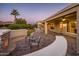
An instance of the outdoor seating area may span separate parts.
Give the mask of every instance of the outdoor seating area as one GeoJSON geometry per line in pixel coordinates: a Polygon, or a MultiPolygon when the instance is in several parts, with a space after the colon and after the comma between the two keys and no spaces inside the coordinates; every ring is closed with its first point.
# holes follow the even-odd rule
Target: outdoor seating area
{"type": "Polygon", "coordinates": [[[26,38],[25,40],[20,40],[16,42],[16,48],[8,55],[12,56],[16,56],[25,55],[39,50],[43,48],[48,46],[49,45],[54,42],[55,38],[55,36],[53,32],[51,33],[48,34],[50,35],[45,35],[44,32],[39,32],[41,33],[35,32],[34,32],[33,36],[34,34],[33,38],[28,38],[30,39],[26,38]],[[40,37],[38,37],[39,34],[40,37]]]}
{"type": "Polygon", "coordinates": [[[14,30],[7,29],[4,29],[0,30],[0,55],[7,55],[15,49],[16,45],[16,43],[17,41],[25,39],[27,36],[27,30],[26,29],[14,30]]]}
{"type": "MultiPolygon", "coordinates": [[[[12,32],[8,32],[4,34],[6,35],[3,35],[3,39],[5,39],[5,36],[7,40],[8,38],[8,41],[7,42],[2,44],[3,45],[5,45],[1,47],[7,47],[8,44],[8,47],[12,49],[9,49],[8,48],[8,53],[7,50],[4,49],[6,51],[2,54],[0,55],[13,55],[11,56],[15,55],[19,56],[20,55],[31,55],[28,53],[36,52],[45,48],[51,45],[51,42],[53,44],[55,42],[56,38],[55,36],[58,35],[59,36],[63,36],[67,39],[64,40],[67,40],[67,46],[66,55],[77,55],[76,52],[76,39],[77,38],[66,35],[56,33],[52,31],[49,31],[47,35],[45,35],[43,30],[40,30],[36,29],[34,33],[33,31],[30,36],[26,36],[27,35],[27,34],[22,34],[23,32],[24,31],[21,32],[22,37],[21,35],[22,39],[21,37],[20,40],[19,37],[17,34],[17,38],[15,37],[17,39],[19,39],[19,40],[16,40],[15,42],[15,40],[11,38],[10,40],[9,36],[11,35],[7,35],[12,32]],[[12,42],[14,42],[14,47],[12,48],[13,45],[12,42]],[[22,35],[25,35],[25,38],[24,36],[22,35]]],[[[16,33],[18,33],[17,30],[16,33]]],[[[16,36],[16,35],[12,35],[15,36],[16,36]]],[[[19,31],[20,33],[20,30],[19,31]]],[[[58,39],[59,41],[59,38],[58,39]]]]}
{"type": "Polygon", "coordinates": [[[2,55],[7,55],[13,50],[12,46],[13,48],[12,42],[10,38],[10,29],[1,29],[0,32],[0,55],[4,56],[2,55]],[[11,45],[10,46],[10,44],[11,44],[11,45]]]}

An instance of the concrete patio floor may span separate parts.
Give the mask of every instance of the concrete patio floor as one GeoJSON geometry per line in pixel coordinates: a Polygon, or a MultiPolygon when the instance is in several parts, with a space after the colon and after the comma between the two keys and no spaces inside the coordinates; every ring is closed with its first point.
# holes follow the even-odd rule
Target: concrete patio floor
{"type": "Polygon", "coordinates": [[[65,37],[67,41],[68,46],[67,47],[67,51],[66,55],[69,56],[77,56],[78,54],[76,52],[76,37],[73,37],[66,35],[59,34],[55,33],[55,35],[61,35],[65,37]]]}

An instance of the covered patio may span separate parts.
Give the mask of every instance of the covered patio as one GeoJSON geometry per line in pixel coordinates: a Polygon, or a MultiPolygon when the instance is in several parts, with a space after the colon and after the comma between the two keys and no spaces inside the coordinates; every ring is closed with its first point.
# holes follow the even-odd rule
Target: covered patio
{"type": "MultiPolygon", "coordinates": [[[[39,22],[42,24],[38,24],[39,26],[40,27],[44,29],[46,35],[47,34],[48,34],[49,31],[55,32],[57,34],[64,35],[66,38],[68,42],[68,50],[72,50],[73,48],[75,52],[74,54],[79,54],[79,23],[78,25],[79,19],[79,4],[72,4],[63,9],[59,11],[54,15],[50,17],[49,17],[43,21],[39,22]],[[72,48],[70,47],[75,46],[72,48]]],[[[67,55],[71,55],[72,54],[73,55],[73,53],[67,55]]],[[[70,52],[71,51],[69,51],[69,52],[70,52]]]]}
{"type": "Polygon", "coordinates": [[[30,47],[29,38],[28,40],[26,36],[26,39],[24,39],[20,40],[15,43],[16,44],[16,48],[11,52],[10,53],[8,56],[21,56],[29,54],[40,50],[41,49],[45,48],[46,47],[55,41],[55,34],[52,32],[53,33],[49,32],[48,35],[45,35],[43,31],[39,32],[38,30],[37,32],[35,31],[33,35],[34,39],[35,38],[39,36],[40,36],[40,41],[39,46],[33,46],[32,48],[30,47]]]}

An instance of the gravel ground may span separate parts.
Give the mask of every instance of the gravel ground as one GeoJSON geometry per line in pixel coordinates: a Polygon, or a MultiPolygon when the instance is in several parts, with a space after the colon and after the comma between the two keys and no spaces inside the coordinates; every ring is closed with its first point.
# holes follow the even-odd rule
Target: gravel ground
{"type": "Polygon", "coordinates": [[[68,47],[67,52],[67,56],[76,56],[77,55],[76,52],[76,38],[68,36],[65,36],[65,39],[66,37],[68,44],[68,45],[67,49],[68,47]]]}

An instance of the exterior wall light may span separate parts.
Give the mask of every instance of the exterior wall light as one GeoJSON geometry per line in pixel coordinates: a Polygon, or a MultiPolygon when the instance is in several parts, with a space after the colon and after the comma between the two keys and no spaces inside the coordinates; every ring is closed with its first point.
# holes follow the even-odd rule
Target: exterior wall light
{"type": "Polygon", "coordinates": [[[65,21],[67,19],[62,19],[62,21],[65,21]]]}
{"type": "Polygon", "coordinates": [[[77,24],[76,20],[74,23],[77,24]]]}

